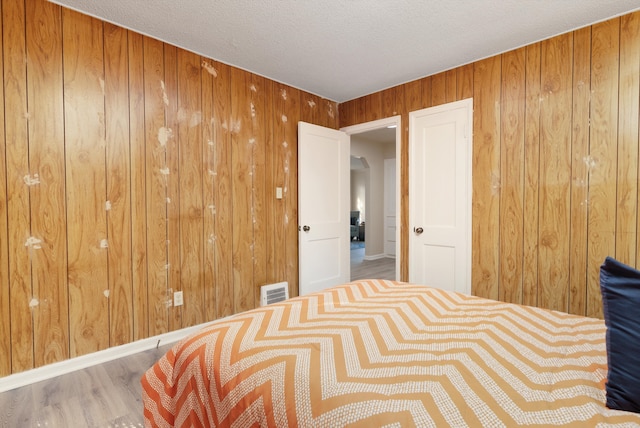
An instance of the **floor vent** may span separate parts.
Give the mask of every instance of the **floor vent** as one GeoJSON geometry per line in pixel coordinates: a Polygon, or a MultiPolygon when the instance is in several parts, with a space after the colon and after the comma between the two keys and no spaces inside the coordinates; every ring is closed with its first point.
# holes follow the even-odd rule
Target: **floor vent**
{"type": "Polygon", "coordinates": [[[280,302],[285,300],[289,298],[288,291],[288,282],[282,282],[261,286],[260,292],[261,306],[265,306],[274,303],[280,302]]]}

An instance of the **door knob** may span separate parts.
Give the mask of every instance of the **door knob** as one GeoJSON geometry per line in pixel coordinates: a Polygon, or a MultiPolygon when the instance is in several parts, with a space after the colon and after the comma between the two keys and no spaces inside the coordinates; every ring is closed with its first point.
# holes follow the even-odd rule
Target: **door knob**
{"type": "Polygon", "coordinates": [[[422,227],[417,227],[419,228],[414,228],[414,232],[419,235],[423,233],[423,231],[424,231],[422,227]]]}
{"type": "Polygon", "coordinates": [[[310,226],[306,225],[304,225],[302,229],[304,230],[302,231],[308,232],[310,230],[310,226]]]}

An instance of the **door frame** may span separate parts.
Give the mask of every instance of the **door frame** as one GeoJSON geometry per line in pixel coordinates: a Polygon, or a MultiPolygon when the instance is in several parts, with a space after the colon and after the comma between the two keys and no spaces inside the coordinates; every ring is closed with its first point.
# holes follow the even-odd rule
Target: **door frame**
{"type": "Polygon", "coordinates": [[[401,252],[401,202],[401,196],[400,189],[402,173],[401,166],[401,153],[402,139],[401,116],[397,115],[391,117],[385,118],[341,128],[340,130],[351,136],[351,135],[388,127],[395,126],[396,132],[396,223],[396,247],[395,270],[396,280],[400,280],[401,252]]]}

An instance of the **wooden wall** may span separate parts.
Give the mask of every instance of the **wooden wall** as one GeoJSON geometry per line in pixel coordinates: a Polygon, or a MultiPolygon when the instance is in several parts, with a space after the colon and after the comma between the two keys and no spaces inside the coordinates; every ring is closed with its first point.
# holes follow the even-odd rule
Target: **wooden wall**
{"type": "Polygon", "coordinates": [[[403,120],[401,201],[402,205],[402,277],[408,278],[408,112],[470,97],[474,100],[472,252],[472,290],[475,295],[596,317],[602,316],[599,286],[599,268],[606,256],[611,255],[632,266],[640,266],[640,244],[638,206],[639,196],[638,105],[640,97],[640,13],[633,13],[467,65],[340,104],[340,127],[400,114],[403,120]]]}
{"type": "Polygon", "coordinates": [[[259,284],[288,280],[292,295],[297,295],[297,120],[334,128],[338,127],[337,104],[40,0],[1,0],[0,108],[0,377],[214,319],[255,307],[259,284]],[[184,306],[171,306],[173,291],[184,292],[184,306]],[[275,200],[275,187],[284,187],[284,198],[275,200]]]}

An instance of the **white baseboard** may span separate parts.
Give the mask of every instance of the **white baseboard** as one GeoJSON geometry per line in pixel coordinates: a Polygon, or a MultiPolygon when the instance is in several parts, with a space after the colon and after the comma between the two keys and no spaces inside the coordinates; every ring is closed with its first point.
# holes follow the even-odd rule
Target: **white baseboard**
{"type": "Polygon", "coordinates": [[[0,377],[0,393],[45,380],[53,378],[58,376],[110,361],[178,341],[192,333],[197,331],[210,323],[205,323],[195,326],[189,327],[179,330],[136,341],[131,343],[113,347],[93,353],[73,358],[4,377],[0,377]]]}
{"type": "Polygon", "coordinates": [[[371,255],[365,255],[363,259],[369,261],[382,259],[387,257],[386,254],[382,253],[383,254],[371,255]]]}

